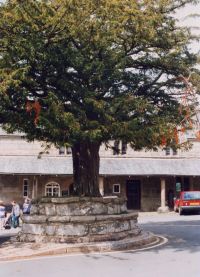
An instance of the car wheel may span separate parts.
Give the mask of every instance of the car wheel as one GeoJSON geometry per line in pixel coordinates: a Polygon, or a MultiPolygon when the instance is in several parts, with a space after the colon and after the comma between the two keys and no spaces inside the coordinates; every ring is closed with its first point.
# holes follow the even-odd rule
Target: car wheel
{"type": "Polygon", "coordinates": [[[183,209],[180,207],[179,208],[179,215],[183,215],[184,213],[183,209]]]}

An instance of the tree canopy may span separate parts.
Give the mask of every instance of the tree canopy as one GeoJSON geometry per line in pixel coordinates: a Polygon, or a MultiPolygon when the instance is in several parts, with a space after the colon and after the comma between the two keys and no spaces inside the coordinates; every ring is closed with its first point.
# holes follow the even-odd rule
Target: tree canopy
{"type": "Polygon", "coordinates": [[[194,67],[197,62],[197,56],[190,52],[188,45],[191,41],[192,37],[189,29],[177,26],[176,18],[172,15],[178,8],[195,1],[187,0],[46,0],[10,0],[0,5],[0,121],[10,133],[16,130],[24,132],[30,140],[37,139],[53,143],[57,146],[68,145],[72,147],[74,166],[75,185],[80,188],[84,182],[91,183],[85,188],[80,189],[79,194],[97,195],[98,169],[98,153],[101,143],[111,140],[122,140],[127,142],[135,149],[159,147],[163,142],[164,137],[166,144],[177,145],[176,128],[184,120],[185,128],[189,127],[186,118],[189,110],[180,102],[185,86],[182,77],[186,78],[194,71],[194,67]],[[95,169],[87,170],[91,164],[95,164],[95,169]],[[80,156],[82,163],[82,172],[80,172],[80,156]],[[85,182],[82,177],[82,173],[85,177],[85,182]]]}

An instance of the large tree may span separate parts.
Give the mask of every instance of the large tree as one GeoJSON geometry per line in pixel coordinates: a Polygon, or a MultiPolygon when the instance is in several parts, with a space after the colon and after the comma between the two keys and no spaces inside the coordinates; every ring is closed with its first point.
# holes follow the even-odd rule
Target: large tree
{"type": "Polygon", "coordinates": [[[197,57],[189,51],[188,45],[191,41],[191,35],[189,30],[177,26],[174,14],[178,8],[195,1],[187,0],[39,0],[10,0],[0,5],[0,110],[1,122],[8,131],[12,132],[17,130],[24,132],[29,140],[38,139],[57,146],[68,145],[72,147],[72,151],[74,174],[74,186],[79,195],[98,196],[99,154],[100,145],[111,140],[122,140],[128,143],[135,149],[147,148],[152,149],[164,144],[177,146],[177,126],[184,122],[184,128],[188,128],[188,109],[180,100],[185,84],[183,77],[187,78],[196,62],[197,57]]]}

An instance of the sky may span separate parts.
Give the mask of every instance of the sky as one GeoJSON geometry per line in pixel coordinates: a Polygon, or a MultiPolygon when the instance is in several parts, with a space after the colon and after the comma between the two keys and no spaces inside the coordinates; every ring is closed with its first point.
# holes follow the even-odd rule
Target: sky
{"type": "MultiPolygon", "coordinates": [[[[192,28],[192,30],[191,28],[193,34],[198,35],[200,36],[200,0],[199,0],[197,5],[188,5],[185,7],[179,10],[177,14],[176,15],[179,20],[180,20],[180,24],[184,26],[188,26],[192,28]],[[195,14],[199,14],[199,17],[192,17],[188,15],[193,15],[195,14]]],[[[194,52],[199,52],[200,50],[200,42],[195,42],[197,43],[193,43],[192,46],[191,46],[194,52]]]]}

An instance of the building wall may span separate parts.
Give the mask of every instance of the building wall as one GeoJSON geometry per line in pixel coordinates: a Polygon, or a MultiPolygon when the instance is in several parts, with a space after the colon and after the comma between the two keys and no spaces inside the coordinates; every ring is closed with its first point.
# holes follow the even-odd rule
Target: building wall
{"type": "MultiPolygon", "coordinates": [[[[62,197],[62,192],[66,192],[70,186],[73,182],[73,178],[69,176],[30,176],[26,175],[20,176],[14,175],[0,175],[0,199],[4,201],[6,205],[10,205],[11,201],[16,200],[21,206],[24,200],[23,193],[23,180],[28,178],[29,184],[28,197],[32,198],[34,182],[37,180],[38,188],[37,193],[37,197],[45,196],[45,185],[52,182],[58,183],[60,185],[61,195],[62,197]]],[[[140,211],[156,211],[161,204],[161,177],[144,177],[140,176],[132,178],[130,178],[127,176],[114,176],[108,177],[104,177],[104,196],[112,195],[119,196],[126,196],[126,182],[129,180],[140,180],[141,184],[141,206],[140,211]],[[120,184],[120,193],[113,193],[113,184],[120,184]]],[[[166,183],[166,205],[169,205],[170,198],[170,193],[172,193],[171,200],[176,194],[176,177],[165,177],[166,183]]],[[[200,177],[190,177],[190,190],[200,190],[200,177]]]]}
{"type": "MultiPolygon", "coordinates": [[[[45,147],[43,147],[44,144],[40,142],[36,141],[32,142],[29,142],[22,138],[18,136],[0,136],[0,154],[1,156],[6,155],[32,155],[39,155],[39,153],[45,150],[45,147]]],[[[49,154],[54,156],[55,155],[59,155],[59,150],[56,148],[52,146],[50,150],[49,149],[49,154]]]]}
{"type": "Polygon", "coordinates": [[[157,177],[153,178],[149,178],[138,176],[139,177],[130,178],[127,176],[118,176],[114,177],[106,177],[104,180],[104,189],[105,195],[109,195],[126,196],[126,182],[129,180],[140,180],[141,184],[141,211],[150,211],[157,210],[157,209],[160,205],[160,178],[157,177]],[[116,193],[113,193],[113,185],[115,184],[120,184],[120,194],[116,193]]]}
{"type": "MultiPolygon", "coordinates": [[[[200,158],[200,142],[197,140],[192,139],[194,140],[190,140],[190,146],[188,150],[184,149],[177,149],[176,154],[171,148],[168,155],[166,154],[166,150],[165,148],[161,148],[156,151],[151,150],[145,151],[146,150],[137,151],[133,150],[128,144],[126,154],[121,154],[121,153],[114,155],[113,154],[113,150],[112,148],[108,148],[104,145],[101,146],[100,151],[100,156],[103,157],[114,157],[112,158],[124,157],[131,158],[129,157],[136,158],[164,158],[168,159],[175,158],[200,158]]],[[[113,147],[114,143],[112,140],[109,145],[113,147]]],[[[119,148],[121,149],[121,145],[119,148]]]]}
{"type": "Polygon", "coordinates": [[[142,181],[141,206],[141,210],[144,211],[150,211],[157,210],[157,209],[160,205],[160,178],[153,177],[149,177],[147,178],[143,178],[142,181]]]}
{"type": "Polygon", "coordinates": [[[110,177],[104,177],[104,195],[106,196],[110,195],[115,196],[125,196],[126,194],[126,180],[127,178],[123,176],[112,176],[110,177]],[[119,184],[120,186],[120,193],[114,193],[113,190],[113,185],[115,184],[119,184]]]}
{"type": "MultiPolygon", "coordinates": [[[[14,199],[21,204],[23,203],[23,179],[29,179],[29,188],[28,195],[30,198],[35,197],[40,197],[45,195],[45,185],[51,182],[57,182],[60,186],[61,194],[69,189],[70,184],[72,184],[73,180],[72,176],[44,176],[8,175],[0,175],[0,199],[4,201],[8,204],[14,199]],[[36,177],[37,179],[37,196],[35,191],[36,185],[36,177]]],[[[168,159],[189,158],[195,157],[200,159],[200,142],[193,140],[193,147],[188,151],[178,150],[175,156],[171,149],[167,156],[165,149],[160,149],[157,151],[135,151],[128,146],[126,154],[113,155],[113,150],[111,147],[107,148],[104,144],[100,147],[100,157],[112,157],[117,159],[118,157],[131,158],[129,157],[138,158],[164,158],[168,159]]],[[[8,135],[0,130],[0,156],[11,155],[20,155],[24,156],[29,155],[37,155],[44,150],[42,143],[37,141],[33,142],[28,142],[21,138],[20,134],[8,135]]],[[[131,178],[140,180],[141,184],[141,211],[151,211],[156,210],[160,205],[160,199],[161,189],[160,187],[161,177],[148,177],[140,176],[131,178]]],[[[104,176],[104,195],[109,195],[126,196],[126,183],[130,178],[130,176],[104,176]],[[120,184],[120,193],[113,192],[113,184],[120,184]]],[[[176,195],[176,179],[173,175],[172,177],[165,177],[166,181],[166,201],[169,201],[169,193],[176,195]]],[[[200,177],[191,176],[189,178],[190,190],[200,190],[200,177]]],[[[58,149],[52,146],[48,153],[43,155],[60,156],[58,149]]],[[[114,141],[110,141],[110,146],[114,145],[114,141]]],[[[181,177],[181,179],[184,184],[184,177],[181,177]]],[[[66,151],[63,155],[67,155],[66,151]]]]}
{"type": "MultiPolygon", "coordinates": [[[[142,205],[142,211],[156,211],[161,205],[161,177],[145,177],[143,178],[142,187],[142,195],[141,199],[142,205]]],[[[170,206],[171,208],[172,204],[172,200],[176,193],[176,189],[175,184],[176,182],[174,177],[164,177],[166,184],[166,196],[165,194],[166,200],[166,205],[170,206]]]]}
{"type": "Polygon", "coordinates": [[[60,186],[61,195],[59,196],[62,196],[62,192],[67,192],[65,191],[69,190],[69,186],[73,183],[73,178],[71,177],[65,177],[59,176],[61,177],[55,176],[40,176],[38,179],[38,196],[45,196],[45,186],[49,183],[54,182],[59,184],[60,186]]]}
{"type": "Polygon", "coordinates": [[[18,202],[18,203],[22,205],[24,201],[23,190],[23,181],[24,179],[28,179],[29,188],[28,189],[28,197],[32,199],[33,193],[33,189],[34,183],[37,178],[37,188],[38,186],[36,198],[38,197],[45,196],[45,185],[52,182],[58,183],[60,186],[61,195],[62,197],[62,192],[66,192],[69,188],[73,181],[73,177],[61,176],[42,176],[16,175],[0,175],[0,199],[3,200],[6,205],[10,205],[13,199],[14,200],[18,202]]]}
{"type": "Polygon", "coordinates": [[[192,179],[192,186],[193,190],[200,190],[200,177],[194,177],[190,178],[192,179]]]}
{"type": "MultiPolygon", "coordinates": [[[[114,146],[114,141],[110,141],[108,148],[104,143],[100,149],[100,157],[114,157],[112,158],[124,157],[131,158],[129,157],[138,158],[164,158],[168,159],[175,158],[184,158],[182,157],[189,158],[193,157],[200,158],[200,142],[194,139],[190,141],[192,147],[187,151],[183,149],[182,150],[178,149],[175,155],[171,148],[167,156],[164,148],[157,151],[144,151],[146,150],[138,151],[134,151],[128,144],[126,154],[122,154],[120,153],[114,156],[112,146],[114,146]]],[[[39,155],[39,153],[45,150],[45,143],[39,142],[40,141],[28,142],[18,134],[14,135],[8,135],[0,130],[0,156],[7,155],[39,155]]],[[[58,148],[52,146],[45,155],[45,153],[42,155],[56,156],[60,156],[58,148]]],[[[121,141],[118,149],[122,148],[121,141]]],[[[64,155],[70,155],[65,151],[64,155]]]]}
{"type": "Polygon", "coordinates": [[[0,199],[9,205],[12,201],[12,200],[16,199],[16,201],[19,201],[21,199],[22,187],[20,184],[18,176],[8,175],[0,175],[0,199]]]}
{"type": "MultiPolygon", "coordinates": [[[[141,177],[143,176],[133,177],[129,178],[128,176],[115,176],[111,177],[104,177],[104,196],[111,195],[122,196],[126,196],[126,184],[127,180],[140,180],[141,184],[141,211],[156,211],[161,205],[161,177],[141,177]],[[113,184],[120,184],[120,193],[113,193],[113,184]]],[[[177,180],[175,176],[170,177],[164,177],[166,184],[166,194],[165,196],[166,200],[166,204],[173,210],[173,199],[176,195],[176,184],[177,180]]],[[[189,190],[200,190],[200,177],[190,177],[189,180],[189,190]]],[[[184,182],[184,178],[188,178],[188,177],[180,177],[182,181],[182,185],[184,182]]]]}

